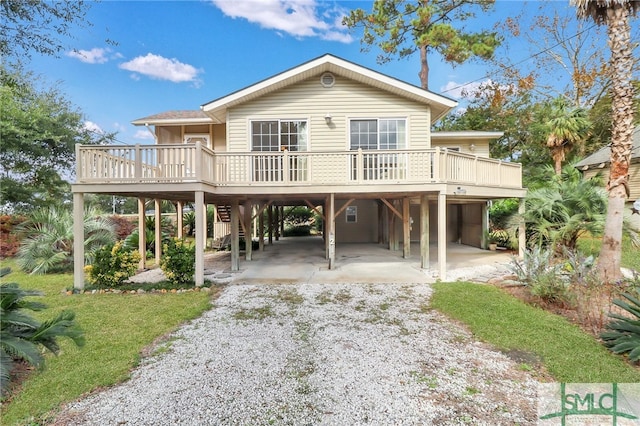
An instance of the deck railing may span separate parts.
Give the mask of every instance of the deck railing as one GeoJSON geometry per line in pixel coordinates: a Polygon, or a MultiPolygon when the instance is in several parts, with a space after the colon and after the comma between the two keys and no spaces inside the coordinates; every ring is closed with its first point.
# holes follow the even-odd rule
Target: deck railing
{"type": "Polygon", "coordinates": [[[197,144],[116,146],[88,145],[76,146],[78,183],[129,183],[202,182],[220,186],[327,185],[365,185],[391,183],[457,183],[471,185],[522,188],[521,165],[438,148],[422,150],[337,151],[329,152],[216,152],[197,144]]]}

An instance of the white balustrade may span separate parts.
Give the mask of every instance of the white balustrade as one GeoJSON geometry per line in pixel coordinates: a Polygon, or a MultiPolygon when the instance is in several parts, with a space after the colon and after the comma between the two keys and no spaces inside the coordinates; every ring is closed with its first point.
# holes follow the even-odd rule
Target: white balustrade
{"type": "Polygon", "coordinates": [[[203,182],[215,185],[227,186],[260,185],[266,186],[309,185],[364,185],[394,183],[449,183],[516,188],[521,188],[521,164],[507,163],[497,160],[438,148],[425,150],[399,150],[320,152],[216,152],[197,144],[113,146],[91,145],[77,145],[77,183],[124,183],[203,182]]]}

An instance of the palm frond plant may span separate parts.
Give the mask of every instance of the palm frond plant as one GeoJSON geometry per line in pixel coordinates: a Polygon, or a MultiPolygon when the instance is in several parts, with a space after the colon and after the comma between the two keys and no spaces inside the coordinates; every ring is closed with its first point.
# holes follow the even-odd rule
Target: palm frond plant
{"type": "MultiPolygon", "coordinates": [[[[17,263],[23,270],[35,274],[42,274],[50,272],[60,272],[72,270],[73,264],[73,215],[69,209],[58,207],[51,207],[34,211],[20,227],[18,231],[24,235],[22,244],[17,254],[17,263]]],[[[85,261],[90,264],[97,249],[114,242],[115,238],[114,226],[108,218],[101,216],[94,208],[90,208],[85,211],[84,220],[85,250],[85,261]]]]}
{"type": "MultiPolygon", "coordinates": [[[[27,314],[25,310],[40,311],[46,308],[44,304],[26,299],[27,297],[43,295],[41,292],[21,289],[16,283],[7,283],[0,285],[0,388],[3,394],[9,385],[12,371],[16,361],[23,361],[35,367],[40,367],[45,363],[41,347],[56,355],[61,351],[57,340],[60,336],[69,338],[78,346],[84,346],[84,334],[75,322],[75,314],[71,311],[62,311],[55,318],[41,322],[27,314]]],[[[11,271],[3,270],[0,276],[4,276],[11,271]]]]}
{"type": "Polygon", "coordinates": [[[635,296],[629,293],[623,293],[622,296],[627,301],[620,299],[614,299],[613,303],[624,310],[629,315],[623,315],[615,313],[610,313],[609,316],[615,320],[606,325],[607,330],[600,335],[605,345],[613,352],[619,354],[627,354],[630,361],[635,362],[640,361],[640,300],[635,296]]]}
{"type": "MultiPolygon", "coordinates": [[[[579,238],[585,235],[598,236],[603,234],[607,205],[607,195],[600,178],[583,179],[579,171],[570,164],[564,167],[561,175],[556,175],[551,167],[546,168],[545,174],[548,178],[543,186],[529,190],[525,200],[525,214],[513,216],[510,227],[515,227],[520,219],[524,220],[527,228],[527,240],[530,246],[551,246],[559,255],[564,249],[575,250],[579,238]]],[[[627,224],[625,229],[634,244],[638,245],[639,239],[638,232],[627,224]]]]}

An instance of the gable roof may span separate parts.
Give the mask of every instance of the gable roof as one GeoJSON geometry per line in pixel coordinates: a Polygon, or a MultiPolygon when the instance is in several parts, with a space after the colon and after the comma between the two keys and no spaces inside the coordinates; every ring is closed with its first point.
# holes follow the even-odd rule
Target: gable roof
{"type": "MultiPolygon", "coordinates": [[[[609,165],[611,152],[610,145],[606,145],[606,146],[588,156],[576,164],[575,167],[584,171],[590,168],[602,168],[609,165]]],[[[640,160],[640,126],[635,128],[633,135],[631,158],[631,163],[635,160],[640,160]]]]}
{"type": "Polygon", "coordinates": [[[216,122],[224,122],[226,118],[226,112],[228,108],[247,102],[322,73],[327,72],[375,87],[415,101],[430,105],[432,114],[432,122],[436,121],[457,105],[456,101],[386,75],[377,72],[329,54],[324,55],[225,96],[211,101],[201,106],[201,110],[209,116],[216,122]]]}

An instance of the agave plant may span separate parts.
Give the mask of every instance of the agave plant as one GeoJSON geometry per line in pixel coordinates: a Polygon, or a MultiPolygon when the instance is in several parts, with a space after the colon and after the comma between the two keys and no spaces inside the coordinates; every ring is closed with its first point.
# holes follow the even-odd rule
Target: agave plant
{"type": "MultiPolygon", "coordinates": [[[[0,389],[4,394],[10,381],[10,375],[16,360],[22,360],[36,367],[41,367],[44,362],[41,347],[57,355],[61,351],[57,341],[57,337],[69,337],[77,346],[84,346],[84,335],[82,331],[74,321],[75,315],[72,311],[63,311],[53,319],[41,322],[28,315],[24,310],[40,311],[46,308],[44,304],[24,299],[28,297],[42,295],[42,292],[20,289],[17,283],[8,283],[0,285],[0,389]]],[[[0,277],[5,275],[11,271],[5,268],[0,273],[0,277]]]]}
{"type": "MultiPolygon", "coordinates": [[[[72,269],[73,259],[73,214],[67,209],[53,207],[34,211],[19,229],[25,237],[17,255],[17,263],[23,270],[35,274],[68,271],[72,269]]],[[[90,208],[85,211],[84,222],[85,246],[85,257],[88,264],[92,263],[94,252],[101,247],[113,243],[115,239],[114,227],[108,218],[100,216],[95,209],[90,208]]]]}
{"type": "Polygon", "coordinates": [[[609,348],[612,352],[619,354],[628,354],[630,361],[635,362],[640,361],[640,300],[632,294],[626,293],[621,295],[627,300],[616,299],[612,302],[630,314],[629,316],[612,313],[608,315],[615,320],[610,322],[606,327],[607,331],[603,332],[600,336],[604,342],[605,346],[609,348]]]}

